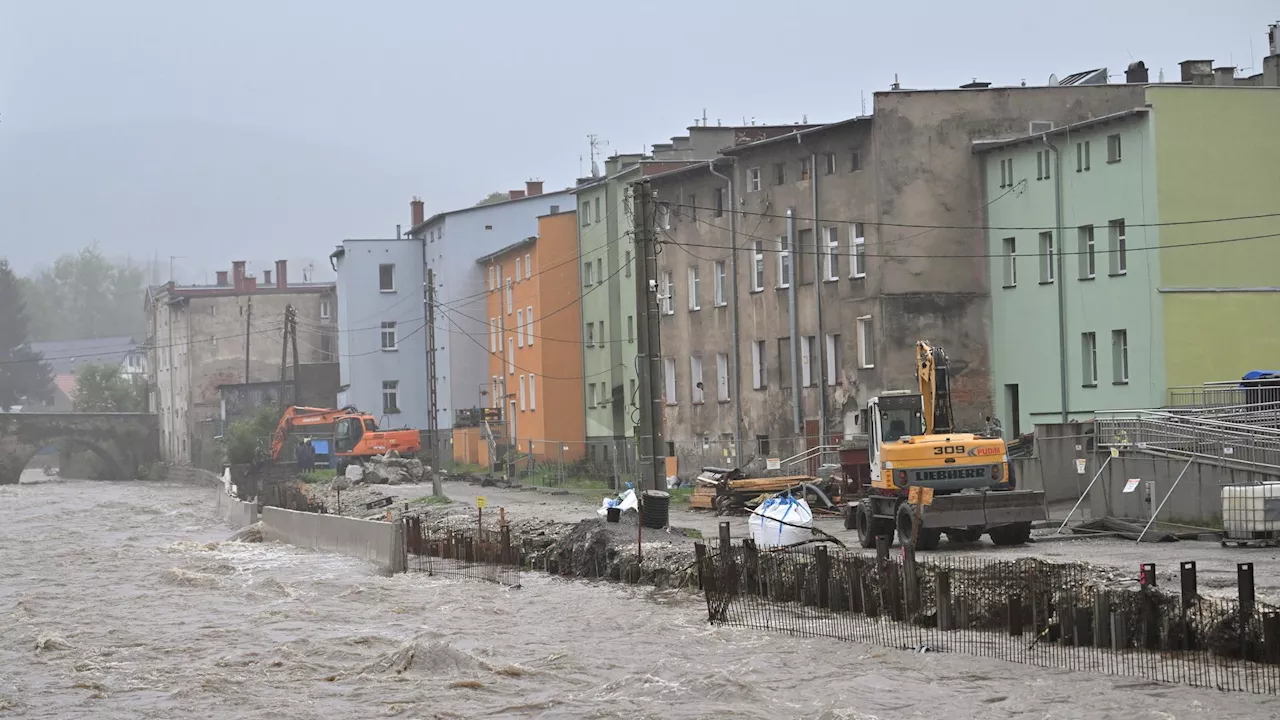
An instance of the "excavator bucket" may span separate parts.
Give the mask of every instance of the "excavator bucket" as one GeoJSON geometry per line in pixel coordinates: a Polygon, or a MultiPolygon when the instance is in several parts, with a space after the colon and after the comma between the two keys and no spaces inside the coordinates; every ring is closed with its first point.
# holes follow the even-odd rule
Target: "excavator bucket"
{"type": "Polygon", "coordinates": [[[996,526],[1019,522],[1033,522],[1047,519],[1043,491],[990,491],[986,492],[964,493],[935,497],[922,514],[924,528],[947,528],[981,526],[996,526]]]}

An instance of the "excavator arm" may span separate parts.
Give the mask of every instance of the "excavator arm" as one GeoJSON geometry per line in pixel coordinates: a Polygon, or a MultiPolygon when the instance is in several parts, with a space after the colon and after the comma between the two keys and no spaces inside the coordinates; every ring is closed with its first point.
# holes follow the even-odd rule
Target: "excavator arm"
{"type": "Polygon", "coordinates": [[[955,431],[950,388],[949,361],[942,348],[932,346],[924,341],[917,341],[917,374],[918,384],[924,407],[926,434],[947,434],[955,431]]]}

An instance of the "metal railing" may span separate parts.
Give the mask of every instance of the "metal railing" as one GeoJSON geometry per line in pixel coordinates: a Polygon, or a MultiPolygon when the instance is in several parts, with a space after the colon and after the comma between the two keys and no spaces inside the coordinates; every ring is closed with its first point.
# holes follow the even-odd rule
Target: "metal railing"
{"type": "Polygon", "coordinates": [[[1272,403],[1280,401],[1280,382],[1268,379],[1249,381],[1228,381],[1210,382],[1200,386],[1178,386],[1168,388],[1170,408],[1229,406],[1235,406],[1264,403],[1272,403]]]}
{"type": "Polygon", "coordinates": [[[837,453],[839,448],[835,445],[820,445],[808,449],[781,461],[781,467],[785,470],[803,464],[809,474],[816,475],[816,472],[811,472],[815,467],[819,468],[834,461],[838,461],[837,453]]]}
{"type": "MultiPolygon", "coordinates": [[[[1260,424],[1245,424],[1172,411],[1141,410],[1137,411],[1101,412],[1096,415],[1095,424],[1097,443],[1099,447],[1143,450],[1185,457],[1191,457],[1246,466],[1259,469],[1280,471],[1280,429],[1260,424]]],[[[1232,417],[1258,418],[1277,411],[1266,408],[1236,414],[1232,417]]]]}

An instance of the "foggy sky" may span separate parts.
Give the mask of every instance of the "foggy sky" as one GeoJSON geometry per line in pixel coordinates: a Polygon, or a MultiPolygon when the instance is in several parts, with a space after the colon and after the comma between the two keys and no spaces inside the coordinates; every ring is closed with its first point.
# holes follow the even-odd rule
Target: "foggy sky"
{"type": "Polygon", "coordinates": [[[1044,4],[1003,0],[981,3],[715,0],[615,3],[562,0],[470,3],[399,0],[348,1],[0,0],[0,251],[23,273],[96,240],[107,255],[160,260],[165,281],[172,254],[178,282],[201,282],[237,258],[262,268],[279,257],[315,265],[321,277],[330,275],[326,255],[345,237],[387,237],[408,220],[408,200],[423,196],[429,214],[472,204],[493,190],[517,189],[533,177],[556,189],[589,170],[586,135],[595,132],[607,143],[602,153],[633,152],[677,134],[703,114],[726,123],[832,121],[856,115],[898,76],[904,88],[953,87],[977,79],[1008,86],[1102,66],[1119,77],[1132,59],[1175,80],[1180,59],[1208,59],[1260,73],[1267,23],[1280,19],[1274,0],[1240,0],[1208,9],[1186,2],[1082,0],[1047,12],[1044,4]]]}

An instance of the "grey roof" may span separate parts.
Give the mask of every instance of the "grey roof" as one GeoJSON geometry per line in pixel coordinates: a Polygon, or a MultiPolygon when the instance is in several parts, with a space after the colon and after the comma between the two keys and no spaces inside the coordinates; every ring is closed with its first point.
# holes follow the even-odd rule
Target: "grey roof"
{"type": "Polygon", "coordinates": [[[139,349],[139,342],[131,336],[40,342],[30,344],[33,350],[43,355],[55,375],[72,374],[81,367],[92,364],[114,364],[122,362],[126,354],[135,349],[139,349]]]}
{"type": "Polygon", "coordinates": [[[1030,142],[1038,141],[1041,137],[1062,135],[1096,126],[1147,114],[1150,110],[1145,107],[1138,107],[1071,124],[1057,127],[1048,132],[1022,136],[1008,139],[977,141],[973,142],[973,153],[982,153],[1030,142]]]}

